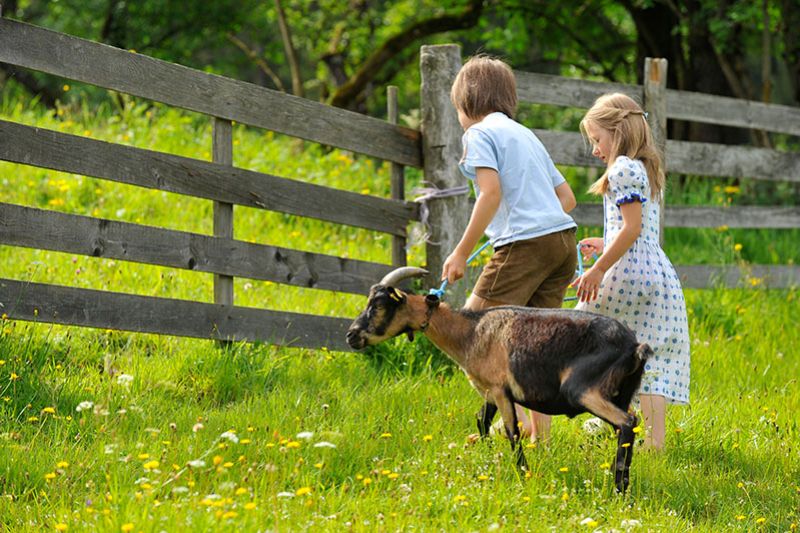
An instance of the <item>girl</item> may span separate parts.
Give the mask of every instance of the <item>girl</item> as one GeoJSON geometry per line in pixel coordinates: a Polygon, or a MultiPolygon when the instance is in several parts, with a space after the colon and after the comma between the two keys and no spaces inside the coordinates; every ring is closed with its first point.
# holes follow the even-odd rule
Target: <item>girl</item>
{"type": "Polygon", "coordinates": [[[591,268],[572,283],[577,287],[578,309],[609,315],[620,320],[636,332],[639,342],[646,342],[654,349],[654,355],[645,365],[646,374],[640,392],[640,401],[646,429],[645,446],[660,449],[664,448],[666,403],[687,404],[689,399],[690,348],[685,304],[679,279],[672,265],[659,245],[659,203],[665,184],[665,176],[660,155],[656,148],[644,113],[636,102],[624,94],[616,93],[599,97],[580,123],[581,131],[593,147],[593,155],[607,164],[607,170],[589,191],[604,197],[604,238],[588,238],[581,241],[581,251],[585,257],[602,254],[591,268]]]}

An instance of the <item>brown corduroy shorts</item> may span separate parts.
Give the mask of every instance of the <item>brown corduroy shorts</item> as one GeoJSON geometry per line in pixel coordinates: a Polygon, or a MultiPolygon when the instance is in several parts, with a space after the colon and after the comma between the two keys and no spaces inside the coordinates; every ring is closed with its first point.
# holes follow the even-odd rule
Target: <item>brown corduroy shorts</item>
{"type": "Polygon", "coordinates": [[[483,270],[472,292],[485,300],[511,305],[545,308],[557,308],[561,307],[566,290],[574,276],[577,263],[576,230],[573,228],[531,239],[513,242],[497,248],[483,270]]]}

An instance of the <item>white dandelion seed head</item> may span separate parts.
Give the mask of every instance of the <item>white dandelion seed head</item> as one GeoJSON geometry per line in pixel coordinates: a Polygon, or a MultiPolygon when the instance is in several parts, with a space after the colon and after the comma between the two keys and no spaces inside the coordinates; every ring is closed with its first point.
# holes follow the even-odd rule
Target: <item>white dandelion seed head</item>
{"type": "Polygon", "coordinates": [[[235,444],[239,443],[239,439],[237,435],[234,433],[230,431],[226,431],[220,435],[220,439],[226,439],[235,444]]]}

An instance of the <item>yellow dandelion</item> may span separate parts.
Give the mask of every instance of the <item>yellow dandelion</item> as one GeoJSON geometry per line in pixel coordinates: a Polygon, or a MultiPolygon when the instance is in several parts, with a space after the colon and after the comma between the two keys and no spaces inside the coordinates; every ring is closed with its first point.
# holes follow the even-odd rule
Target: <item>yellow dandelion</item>
{"type": "Polygon", "coordinates": [[[634,434],[637,434],[642,432],[642,430],[641,426],[638,426],[634,427],[633,430],[632,430],[634,434]]]}
{"type": "Polygon", "coordinates": [[[766,518],[765,517],[761,517],[756,520],[757,525],[758,524],[761,525],[765,523],[766,522],[766,518]]]}
{"type": "Polygon", "coordinates": [[[372,482],[371,478],[367,477],[365,478],[364,478],[362,482],[364,486],[366,486],[372,483],[372,482]]]}
{"type": "Polygon", "coordinates": [[[565,492],[564,492],[561,497],[562,501],[566,502],[567,501],[569,500],[569,494],[565,492]]]}
{"type": "Polygon", "coordinates": [[[151,484],[147,483],[142,483],[141,486],[141,488],[145,490],[149,490],[153,488],[153,487],[151,484]]]}
{"type": "Polygon", "coordinates": [[[564,473],[568,472],[568,467],[561,467],[560,469],[559,467],[559,472],[564,473]]]}
{"type": "Polygon", "coordinates": [[[738,484],[737,482],[737,487],[741,489],[742,488],[744,488],[744,484],[743,482],[739,482],[738,484]]]}
{"type": "Polygon", "coordinates": [[[389,479],[397,479],[399,476],[399,474],[394,472],[387,475],[388,480],[389,479]]]}
{"type": "Polygon", "coordinates": [[[250,491],[246,488],[244,487],[240,487],[236,489],[235,493],[237,496],[240,495],[248,494],[249,492],[250,491]]]}
{"type": "Polygon", "coordinates": [[[241,439],[239,443],[245,445],[251,443],[251,439],[241,439]]]}
{"type": "Polygon", "coordinates": [[[301,447],[301,443],[297,441],[291,441],[286,444],[286,448],[293,449],[299,448],[301,447]]]}
{"type": "Polygon", "coordinates": [[[46,407],[42,409],[42,413],[47,414],[55,414],[56,412],[54,408],[52,407],[46,407]]]}
{"type": "Polygon", "coordinates": [[[740,191],[740,187],[736,186],[726,186],[723,191],[727,194],[738,194],[740,191]]]}
{"type": "Polygon", "coordinates": [[[306,487],[302,487],[297,489],[296,492],[295,491],[296,496],[303,496],[311,493],[312,492],[312,488],[307,486],[306,487]]]}
{"type": "Polygon", "coordinates": [[[151,470],[155,469],[159,467],[159,462],[155,460],[153,460],[148,462],[144,463],[143,467],[147,470],[151,470]]]}
{"type": "Polygon", "coordinates": [[[423,438],[423,439],[425,442],[429,442],[433,439],[432,435],[425,435],[423,438]]]}
{"type": "Polygon", "coordinates": [[[387,439],[392,437],[392,434],[387,432],[386,433],[382,433],[380,436],[380,438],[387,439]]]}
{"type": "Polygon", "coordinates": [[[57,476],[57,474],[53,472],[52,472],[45,474],[45,476],[44,476],[47,481],[49,481],[56,478],[57,476]]]}
{"type": "Polygon", "coordinates": [[[70,89],[71,88],[70,85],[66,84],[65,83],[62,87],[62,89],[64,92],[68,92],[70,89]]]}
{"type": "Polygon", "coordinates": [[[234,511],[227,511],[229,512],[225,512],[222,516],[223,519],[229,519],[234,518],[238,516],[238,513],[234,511]]]}
{"type": "Polygon", "coordinates": [[[32,422],[31,423],[39,421],[39,418],[35,416],[33,416],[28,418],[28,422],[32,422]]]}
{"type": "Polygon", "coordinates": [[[121,531],[125,532],[126,533],[131,531],[135,528],[134,527],[133,523],[126,523],[121,526],[121,531]]]}
{"type": "Polygon", "coordinates": [[[462,495],[457,495],[454,497],[454,501],[457,502],[461,502],[466,501],[466,496],[462,495]]]}
{"type": "Polygon", "coordinates": [[[63,523],[59,523],[54,526],[54,528],[58,531],[67,531],[68,527],[67,524],[63,523]]]}
{"type": "Polygon", "coordinates": [[[743,246],[742,244],[738,243],[737,242],[734,246],[734,250],[738,252],[742,250],[743,246]]]}
{"type": "Polygon", "coordinates": [[[481,481],[485,481],[489,479],[490,478],[486,475],[481,474],[476,478],[481,481]]]}
{"type": "Polygon", "coordinates": [[[745,519],[747,517],[744,515],[740,515],[742,514],[738,515],[734,518],[738,521],[741,521],[745,519]]]}
{"type": "Polygon", "coordinates": [[[57,468],[67,468],[69,465],[69,463],[65,461],[61,461],[56,464],[57,468]]]}
{"type": "Polygon", "coordinates": [[[225,462],[222,466],[225,468],[230,468],[235,464],[232,462],[225,462]]]}
{"type": "Polygon", "coordinates": [[[631,446],[631,443],[625,443],[621,445],[622,448],[626,448],[631,446]]]}
{"type": "Polygon", "coordinates": [[[140,460],[144,460],[149,458],[151,456],[147,453],[142,453],[138,455],[138,459],[140,460]]]}
{"type": "Polygon", "coordinates": [[[223,461],[223,459],[221,456],[217,455],[213,457],[213,464],[216,466],[220,465],[223,461]]]}
{"type": "Polygon", "coordinates": [[[10,381],[16,381],[20,379],[20,376],[14,372],[13,371],[10,375],[10,381]]]}
{"type": "Polygon", "coordinates": [[[244,505],[244,509],[249,510],[254,510],[256,507],[256,503],[253,502],[249,502],[244,505]]]}

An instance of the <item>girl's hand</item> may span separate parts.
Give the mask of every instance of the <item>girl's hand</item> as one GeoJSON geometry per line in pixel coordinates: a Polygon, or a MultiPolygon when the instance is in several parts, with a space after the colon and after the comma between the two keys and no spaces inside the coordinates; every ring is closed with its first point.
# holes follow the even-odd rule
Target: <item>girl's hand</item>
{"type": "Polygon", "coordinates": [[[456,252],[452,252],[447,258],[443,266],[442,280],[446,279],[451,284],[463,277],[466,267],[466,257],[456,252]]]}
{"type": "Polygon", "coordinates": [[[604,242],[602,238],[591,237],[593,238],[587,238],[580,241],[580,249],[584,261],[588,261],[594,256],[598,256],[602,254],[604,249],[604,242]]]}
{"type": "Polygon", "coordinates": [[[576,296],[580,302],[590,302],[597,298],[599,287],[605,273],[599,268],[593,266],[571,284],[572,287],[577,286],[576,296]]]}

